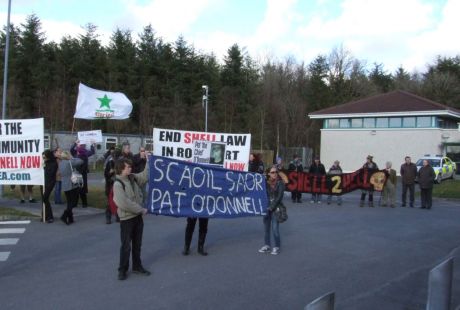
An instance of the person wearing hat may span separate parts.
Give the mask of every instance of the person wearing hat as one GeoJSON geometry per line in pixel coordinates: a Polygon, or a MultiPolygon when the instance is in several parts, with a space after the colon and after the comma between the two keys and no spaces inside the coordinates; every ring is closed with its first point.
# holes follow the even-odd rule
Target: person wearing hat
{"type": "MultiPolygon", "coordinates": [[[[314,161],[310,167],[309,172],[310,173],[312,178],[316,176],[317,180],[321,178],[322,176],[326,175],[326,171],[324,166],[320,161],[320,160],[319,156],[316,156],[314,160],[314,161]]],[[[319,204],[321,203],[321,194],[319,193],[313,193],[312,192],[311,203],[315,203],[315,202],[319,204]]]]}
{"type": "MultiPolygon", "coordinates": [[[[303,172],[303,168],[301,160],[299,156],[295,154],[293,157],[293,160],[289,163],[288,170],[290,171],[303,172]]],[[[297,190],[292,190],[291,193],[292,202],[295,203],[301,203],[301,192],[300,192],[297,190]]]]}
{"type": "Polygon", "coordinates": [[[91,145],[90,150],[87,150],[85,144],[81,144],[78,139],[72,146],[70,150],[70,154],[74,157],[80,158],[83,162],[83,164],[76,168],[82,174],[83,178],[83,187],[80,188],[79,197],[81,199],[83,208],[86,208],[88,204],[87,202],[88,184],[87,178],[89,170],[89,166],[88,161],[89,161],[89,157],[95,154],[95,145],[94,141],[91,145]]]}
{"type": "MultiPolygon", "coordinates": [[[[364,207],[365,200],[366,196],[367,193],[368,195],[369,207],[374,207],[373,202],[373,189],[365,190],[363,188],[361,195],[360,203],[360,207],[364,207]]],[[[374,170],[378,170],[378,168],[377,164],[373,161],[373,156],[369,155],[366,157],[366,161],[363,166],[362,169],[374,170]]]]}
{"type": "MultiPolygon", "coordinates": [[[[334,176],[338,175],[342,175],[343,172],[341,167],[340,166],[340,162],[337,160],[335,160],[333,165],[330,168],[328,172],[328,175],[334,176]]],[[[338,195],[337,198],[337,204],[340,206],[342,203],[342,199],[341,195],[338,195]]],[[[327,202],[327,204],[330,204],[332,199],[332,195],[328,195],[327,202]]]]}

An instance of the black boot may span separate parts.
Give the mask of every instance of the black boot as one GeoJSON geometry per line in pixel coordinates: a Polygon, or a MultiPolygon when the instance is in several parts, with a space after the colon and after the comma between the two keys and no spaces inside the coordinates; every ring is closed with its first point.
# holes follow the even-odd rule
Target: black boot
{"type": "Polygon", "coordinates": [[[105,212],[106,218],[106,224],[111,224],[112,222],[111,218],[112,218],[111,212],[108,206],[105,212]]]}
{"type": "Polygon", "coordinates": [[[182,252],[183,255],[186,256],[190,254],[190,246],[188,245],[184,245],[184,250],[182,252]]]}
{"type": "Polygon", "coordinates": [[[70,224],[68,220],[68,210],[65,210],[61,217],[59,218],[67,225],[69,225],[70,224]]]}
{"type": "Polygon", "coordinates": [[[184,249],[183,249],[182,253],[185,257],[186,256],[190,254],[190,246],[193,234],[193,231],[189,232],[191,231],[186,230],[185,239],[184,249]]]}
{"type": "Polygon", "coordinates": [[[69,224],[75,223],[74,222],[74,220],[73,213],[70,211],[68,215],[68,220],[69,224]]]}
{"type": "Polygon", "coordinates": [[[198,248],[198,253],[202,255],[203,256],[207,256],[208,254],[208,253],[204,251],[204,246],[206,235],[206,234],[201,232],[199,233],[198,248]]]}

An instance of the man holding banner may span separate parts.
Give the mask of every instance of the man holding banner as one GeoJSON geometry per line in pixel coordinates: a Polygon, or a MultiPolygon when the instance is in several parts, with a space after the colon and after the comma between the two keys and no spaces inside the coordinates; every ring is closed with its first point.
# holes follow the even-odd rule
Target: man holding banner
{"type": "Polygon", "coordinates": [[[148,179],[148,169],[144,169],[143,173],[131,174],[132,167],[132,163],[129,159],[121,158],[115,162],[115,168],[116,178],[113,187],[113,199],[117,207],[117,212],[120,219],[120,233],[121,239],[119,271],[118,280],[125,280],[127,277],[127,272],[129,268],[129,260],[132,248],[132,267],[133,273],[141,274],[147,276],[151,273],[143,267],[140,256],[141,252],[143,229],[143,217],[148,211],[142,207],[142,192],[141,187],[144,186],[148,179]]]}

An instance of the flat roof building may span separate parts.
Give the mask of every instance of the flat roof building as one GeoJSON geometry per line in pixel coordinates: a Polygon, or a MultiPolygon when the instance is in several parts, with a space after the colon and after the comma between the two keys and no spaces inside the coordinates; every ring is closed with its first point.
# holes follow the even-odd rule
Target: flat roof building
{"type": "Polygon", "coordinates": [[[398,90],[324,109],[309,114],[310,118],[324,121],[321,131],[321,159],[327,169],[336,160],[340,160],[342,168],[346,171],[353,171],[362,167],[368,154],[374,156],[374,161],[383,169],[386,161],[391,161],[399,174],[399,167],[404,161],[404,156],[411,156],[413,163],[419,158],[427,154],[444,154],[449,153],[447,146],[460,146],[460,132],[459,128],[460,116],[460,110],[430,100],[407,92],[398,90]]]}

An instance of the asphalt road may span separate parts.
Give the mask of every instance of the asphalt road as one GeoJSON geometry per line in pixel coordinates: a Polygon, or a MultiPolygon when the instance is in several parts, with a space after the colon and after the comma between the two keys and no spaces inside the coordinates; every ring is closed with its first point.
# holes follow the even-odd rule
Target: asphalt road
{"type": "MultiPolygon", "coordinates": [[[[119,247],[119,225],[103,225],[103,214],[90,214],[78,216],[74,225],[67,226],[60,222],[45,224],[34,221],[26,225],[0,225],[26,228],[16,245],[0,246],[0,251],[11,251],[9,258],[0,263],[0,309],[260,309],[301,309],[312,300],[329,291],[336,291],[336,309],[356,310],[401,309],[425,309],[428,273],[431,268],[449,256],[455,256],[455,276],[453,288],[453,306],[460,306],[460,269],[458,264],[460,255],[460,205],[459,201],[435,200],[433,210],[405,208],[358,208],[358,192],[345,196],[343,206],[331,205],[292,204],[286,195],[285,202],[288,207],[289,220],[281,225],[282,251],[278,256],[257,253],[258,248],[263,245],[262,218],[246,218],[230,220],[211,220],[206,247],[210,255],[204,258],[196,254],[196,235],[193,241],[194,248],[191,256],[185,257],[180,254],[183,246],[185,219],[149,215],[145,217],[144,239],[142,255],[144,266],[153,272],[149,278],[129,273],[127,281],[117,281],[117,271],[119,247]]],[[[0,238],[10,238],[14,235],[3,234],[0,238]]]]}

